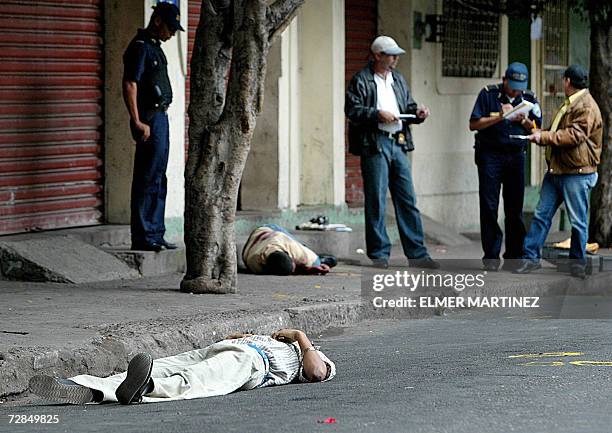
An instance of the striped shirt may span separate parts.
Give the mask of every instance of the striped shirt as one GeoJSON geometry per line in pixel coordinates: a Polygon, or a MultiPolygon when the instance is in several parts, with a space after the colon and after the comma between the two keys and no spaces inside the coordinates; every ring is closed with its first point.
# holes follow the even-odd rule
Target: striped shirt
{"type": "MultiPolygon", "coordinates": [[[[289,344],[276,340],[269,336],[261,335],[250,336],[226,341],[236,344],[241,344],[254,345],[265,354],[267,361],[267,373],[263,381],[258,387],[264,387],[276,385],[284,385],[295,381],[304,382],[310,382],[303,374],[303,370],[302,353],[297,342],[289,344]]],[[[327,365],[329,370],[329,375],[324,381],[331,380],[336,374],[335,364],[330,360],[321,352],[317,350],[316,352],[327,365]]]]}

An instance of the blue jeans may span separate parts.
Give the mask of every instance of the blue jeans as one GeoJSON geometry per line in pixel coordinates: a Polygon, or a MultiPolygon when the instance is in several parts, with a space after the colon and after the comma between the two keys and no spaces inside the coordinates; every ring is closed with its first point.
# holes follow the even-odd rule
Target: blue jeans
{"type": "Polygon", "coordinates": [[[503,153],[494,153],[483,149],[478,151],[476,160],[478,168],[481,240],[485,260],[499,260],[503,234],[498,224],[498,213],[500,194],[503,185],[504,210],[505,218],[505,259],[520,259],[523,255],[523,245],[526,233],[522,213],[524,197],[524,172],[525,152],[503,153]]]}
{"type": "Polygon", "coordinates": [[[575,174],[555,175],[547,173],[544,178],[540,193],[540,197],[531,226],[524,245],[524,257],[534,262],[539,262],[541,255],[541,249],[544,244],[551,226],[553,216],[560,205],[564,202],[572,226],[569,258],[574,260],[575,264],[584,265],[586,261],[586,244],[588,237],[588,221],[590,192],[597,182],[598,173],[586,174],[575,174]]]}
{"type": "Polygon", "coordinates": [[[367,254],[372,259],[388,259],[391,249],[391,244],[386,230],[385,221],[386,197],[387,187],[390,191],[395,210],[397,223],[404,254],[409,258],[417,259],[429,256],[424,245],[424,237],[420,213],[416,206],[416,197],[413,184],[410,166],[406,154],[395,141],[378,133],[378,145],[382,148],[380,153],[366,149],[361,157],[361,168],[363,181],[365,201],[365,219],[367,254]]]}
{"type": "Polygon", "coordinates": [[[167,191],[167,183],[166,172],[169,155],[169,126],[167,113],[163,111],[157,111],[147,115],[146,122],[150,127],[151,134],[148,140],[144,142],[139,140],[132,126],[132,133],[137,142],[131,193],[131,230],[132,244],[136,246],[144,244],[149,244],[159,242],[163,239],[165,232],[164,216],[167,191]]]}

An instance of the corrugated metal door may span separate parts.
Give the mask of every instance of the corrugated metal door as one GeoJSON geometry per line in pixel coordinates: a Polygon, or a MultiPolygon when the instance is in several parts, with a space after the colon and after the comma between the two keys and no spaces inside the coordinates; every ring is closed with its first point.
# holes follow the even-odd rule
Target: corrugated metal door
{"type": "MultiPolygon", "coordinates": [[[[378,7],[377,0],[345,0],[346,52],[345,67],[346,73],[345,77],[347,86],[352,76],[366,65],[368,58],[370,45],[377,34],[377,27],[378,7]]],[[[359,157],[351,155],[348,151],[348,143],[346,143],[345,182],[346,201],[349,205],[355,206],[363,204],[363,191],[359,157]]]]}
{"type": "Polygon", "coordinates": [[[6,233],[93,224],[101,222],[102,216],[102,77],[102,0],[52,0],[18,1],[5,0],[0,3],[0,123],[0,233],[6,233]]]}

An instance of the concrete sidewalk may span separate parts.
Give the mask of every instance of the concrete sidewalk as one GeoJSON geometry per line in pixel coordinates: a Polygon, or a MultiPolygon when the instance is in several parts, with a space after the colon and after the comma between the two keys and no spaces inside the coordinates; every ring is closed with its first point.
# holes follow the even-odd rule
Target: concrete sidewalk
{"type": "MultiPolygon", "coordinates": [[[[0,330],[0,397],[25,392],[30,377],[36,374],[67,376],[83,373],[106,375],[125,369],[129,360],[136,352],[148,351],[155,357],[167,356],[209,344],[234,331],[269,333],[282,327],[298,327],[315,336],[326,328],[351,324],[366,317],[361,301],[361,273],[369,262],[364,256],[355,256],[352,266],[341,264],[328,276],[307,276],[281,277],[240,274],[238,295],[194,295],[179,293],[178,288],[182,275],[175,274],[158,277],[77,285],[1,281],[0,330]]],[[[514,275],[507,272],[489,273],[484,294],[504,296],[562,294],[588,286],[612,287],[612,273],[600,274],[584,282],[556,272],[554,268],[550,267],[527,276],[514,275]]],[[[480,247],[478,242],[454,247],[429,246],[432,255],[439,259],[469,259],[474,271],[480,268],[480,247]]],[[[405,267],[406,261],[398,247],[394,247],[392,266],[405,267]]],[[[414,311],[414,318],[434,315],[436,310],[414,311]]]]}

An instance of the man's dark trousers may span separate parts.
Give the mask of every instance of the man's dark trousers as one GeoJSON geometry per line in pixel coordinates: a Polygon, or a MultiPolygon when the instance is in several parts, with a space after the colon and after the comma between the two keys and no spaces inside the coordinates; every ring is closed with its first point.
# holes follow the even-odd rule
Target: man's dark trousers
{"type": "Polygon", "coordinates": [[[526,231],[522,215],[524,196],[524,173],[525,155],[524,151],[506,152],[493,152],[482,149],[477,152],[476,162],[478,166],[480,210],[481,240],[484,253],[483,260],[499,260],[503,234],[497,222],[500,192],[503,185],[503,192],[505,220],[505,248],[504,259],[518,259],[522,258],[523,243],[526,235],[526,231]]]}
{"type": "Polygon", "coordinates": [[[148,244],[158,243],[163,239],[165,232],[164,216],[167,191],[167,183],[166,172],[169,154],[169,126],[167,112],[159,110],[145,115],[144,120],[150,127],[151,135],[147,141],[137,140],[131,195],[131,225],[132,245],[136,247],[148,244]]]}

